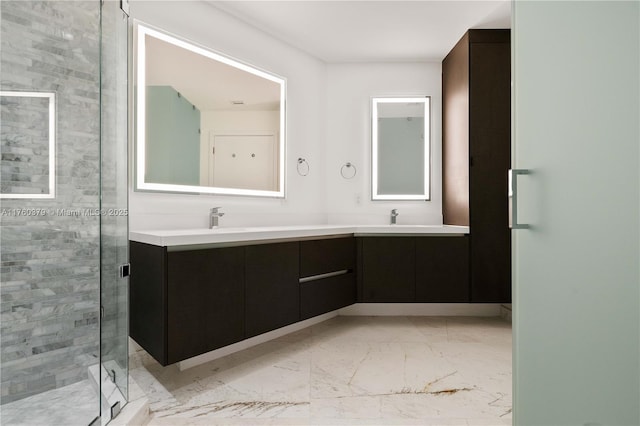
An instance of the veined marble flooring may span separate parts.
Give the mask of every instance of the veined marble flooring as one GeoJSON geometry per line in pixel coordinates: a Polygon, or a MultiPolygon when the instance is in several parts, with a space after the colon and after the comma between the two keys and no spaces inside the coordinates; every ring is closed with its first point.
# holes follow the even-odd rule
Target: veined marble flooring
{"type": "Polygon", "coordinates": [[[130,373],[149,398],[152,419],[150,425],[490,425],[511,425],[511,325],[501,318],[455,317],[360,317],[340,316],[274,340],[181,372],[174,366],[162,367],[143,351],[133,354],[130,364],[130,373]]]}
{"type": "Polygon", "coordinates": [[[100,413],[99,398],[97,391],[88,379],[74,384],[48,391],[0,406],[0,423],[4,426],[63,426],[86,426],[94,420],[100,413]]]}

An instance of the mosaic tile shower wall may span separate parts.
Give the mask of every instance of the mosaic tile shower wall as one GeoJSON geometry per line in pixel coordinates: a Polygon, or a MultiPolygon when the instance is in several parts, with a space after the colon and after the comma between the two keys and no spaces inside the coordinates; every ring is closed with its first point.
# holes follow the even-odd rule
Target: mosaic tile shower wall
{"type": "MultiPolygon", "coordinates": [[[[86,379],[88,366],[99,362],[99,326],[100,218],[94,213],[99,207],[100,164],[99,45],[100,1],[1,1],[0,6],[1,34],[0,65],[2,90],[55,92],[57,116],[56,165],[56,198],[39,200],[3,199],[0,235],[1,253],[1,402],[5,403],[86,379]]],[[[2,172],[16,165],[2,153],[2,172]]],[[[2,129],[4,139],[16,138],[9,126],[2,129]]],[[[2,103],[3,113],[9,106],[2,103]]]]}

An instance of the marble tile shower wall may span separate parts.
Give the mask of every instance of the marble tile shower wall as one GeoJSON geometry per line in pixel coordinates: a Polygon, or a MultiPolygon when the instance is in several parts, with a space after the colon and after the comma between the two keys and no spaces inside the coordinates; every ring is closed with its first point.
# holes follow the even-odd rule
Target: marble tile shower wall
{"type": "Polygon", "coordinates": [[[0,234],[1,254],[1,402],[5,403],[82,380],[87,378],[87,367],[99,361],[99,217],[91,214],[91,209],[99,208],[100,130],[99,82],[99,27],[100,1],[53,2],[49,1],[1,1],[0,6],[1,32],[1,90],[52,91],[57,94],[57,153],[56,160],[57,194],[54,200],[2,200],[2,213],[0,234]]]}

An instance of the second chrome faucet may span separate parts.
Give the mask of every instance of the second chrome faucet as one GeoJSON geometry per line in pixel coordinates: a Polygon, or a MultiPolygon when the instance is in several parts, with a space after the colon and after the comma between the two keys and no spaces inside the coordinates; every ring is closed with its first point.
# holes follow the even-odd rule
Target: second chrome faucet
{"type": "Polygon", "coordinates": [[[212,229],[219,226],[219,218],[225,215],[224,214],[224,213],[217,211],[222,207],[215,207],[210,209],[209,224],[209,228],[212,229]]]}
{"type": "Polygon", "coordinates": [[[398,209],[392,209],[391,212],[390,220],[390,224],[393,225],[397,223],[397,217],[399,214],[397,210],[398,209]]]}

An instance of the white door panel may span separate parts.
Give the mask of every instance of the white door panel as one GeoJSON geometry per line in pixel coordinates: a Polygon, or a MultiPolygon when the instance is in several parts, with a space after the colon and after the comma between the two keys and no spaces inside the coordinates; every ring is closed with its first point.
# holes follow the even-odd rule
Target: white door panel
{"type": "Polygon", "coordinates": [[[209,167],[210,185],[218,187],[275,191],[277,187],[277,149],[275,135],[216,135],[212,137],[215,150],[209,149],[213,156],[209,167]]]}

